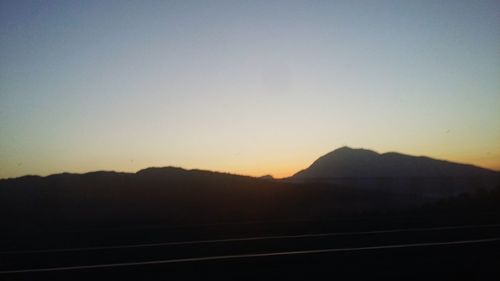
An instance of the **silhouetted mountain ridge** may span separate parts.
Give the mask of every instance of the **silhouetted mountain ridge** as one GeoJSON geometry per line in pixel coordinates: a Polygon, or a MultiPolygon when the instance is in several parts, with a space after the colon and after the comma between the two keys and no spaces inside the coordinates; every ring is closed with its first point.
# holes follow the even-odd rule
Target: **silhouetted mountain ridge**
{"type": "Polygon", "coordinates": [[[432,178],[455,177],[470,177],[499,176],[499,172],[490,170],[467,164],[462,164],[439,160],[423,156],[414,156],[393,152],[380,154],[371,150],[342,147],[322,156],[313,163],[310,167],[295,174],[290,178],[301,180],[325,178],[347,178],[351,177],[362,178],[372,178],[389,177],[393,178],[406,177],[423,177],[432,178]]]}
{"type": "Polygon", "coordinates": [[[459,164],[423,157],[417,157],[394,153],[381,154],[368,150],[344,147],[322,156],[307,169],[300,172],[290,180],[274,180],[270,177],[259,178],[195,169],[191,170],[175,167],[151,167],[132,173],[101,171],[80,174],[70,173],[56,174],[44,177],[32,176],[0,180],[0,219],[9,229],[26,230],[59,228],[63,229],[134,225],[181,225],[249,221],[323,218],[342,213],[363,212],[367,210],[405,208],[490,185],[492,181],[481,175],[496,175],[494,184],[498,184],[498,173],[469,165],[459,164]],[[460,176],[464,173],[474,176],[471,181],[462,178],[449,180],[448,176],[460,176]],[[379,177],[392,177],[383,180],[379,177]]]}
{"type": "Polygon", "coordinates": [[[478,189],[492,189],[500,186],[500,173],[468,164],[462,164],[420,156],[414,156],[391,152],[380,154],[371,150],[342,147],[320,157],[306,169],[299,172],[286,180],[294,182],[324,182],[368,190],[377,190],[385,192],[435,197],[447,197],[466,192],[472,192],[478,189]]]}
{"type": "Polygon", "coordinates": [[[198,169],[186,169],[178,167],[167,166],[165,167],[151,167],[139,170],[135,173],[108,171],[95,171],[83,173],[72,173],[66,172],[48,175],[46,176],[30,175],[14,178],[0,179],[0,184],[21,183],[56,183],[54,182],[62,183],[66,182],[68,183],[79,184],[79,182],[110,180],[116,179],[129,180],[147,179],[150,180],[159,180],[163,181],[189,179],[204,177],[229,178],[241,178],[254,179],[252,177],[198,169]]]}
{"type": "Polygon", "coordinates": [[[101,171],[82,174],[63,173],[44,177],[31,176],[12,179],[0,180],[0,219],[8,229],[19,231],[58,229],[81,229],[97,227],[111,227],[149,225],[184,225],[250,221],[304,219],[328,217],[345,212],[360,212],[366,210],[384,208],[404,208],[425,202],[425,198],[395,194],[389,194],[375,190],[371,191],[353,189],[326,183],[295,183],[199,170],[188,170],[172,167],[149,168],[133,173],[124,173],[101,171]]]}

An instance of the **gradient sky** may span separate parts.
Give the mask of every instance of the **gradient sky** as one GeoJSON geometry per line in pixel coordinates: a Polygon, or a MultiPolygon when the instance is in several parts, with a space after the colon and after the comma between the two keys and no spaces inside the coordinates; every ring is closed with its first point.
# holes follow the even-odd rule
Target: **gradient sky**
{"type": "Polygon", "coordinates": [[[134,171],[150,166],[176,166],[214,170],[251,175],[288,176],[309,165],[318,157],[340,146],[364,147],[381,152],[394,151],[470,163],[500,170],[500,1],[373,1],[0,1],[0,178],[32,174],[45,175],[64,171],[81,172],[96,170],[134,171]]]}

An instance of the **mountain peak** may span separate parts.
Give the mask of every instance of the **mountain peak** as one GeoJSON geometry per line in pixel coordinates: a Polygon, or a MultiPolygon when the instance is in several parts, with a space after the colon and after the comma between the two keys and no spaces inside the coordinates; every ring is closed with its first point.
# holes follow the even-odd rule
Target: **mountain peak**
{"type": "Polygon", "coordinates": [[[179,167],[166,166],[168,167],[151,167],[140,170],[135,173],[138,175],[146,175],[153,176],[151,175],[159,176],[173,174],[181,174],[186,173],[189,171],[179,167]]]}
{"type": "Polygon", "coordinates": [[[339,148],[338,148],[324,155],[318,159],[334,157],[348,157],[367,156],[371,156],[373,157],[381,155],[374,151],[362,148],[352,148],[348,146],[344,146],[339,148]]]}
{"type": "Polygon", "coordinates": [[[268,175],[260,176],[259,179],[268,180],[275,180],[275,179],[272,175],[266,174],[268,175]]]}
{"type": "Polygon", "coordinates": [[[495,172],[470,165],[449,162],[420,156],[420,157],[393,152],[380,154],[371,150],[360,148],[352,148],[347,146],[343,146],[322,156],[312,163],[308,168],[297,173],[292,177],[297,179],[340,178],[385,178],[389,177],[393,178],[408,177],[469,177],[495,174],[495,172]]]}

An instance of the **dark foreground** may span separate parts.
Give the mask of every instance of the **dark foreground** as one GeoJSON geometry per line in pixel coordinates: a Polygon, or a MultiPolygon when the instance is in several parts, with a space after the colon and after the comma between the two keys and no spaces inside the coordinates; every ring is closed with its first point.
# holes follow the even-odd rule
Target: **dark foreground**
{"type": "Polygon", "coordinates": [[[158,188],[140,189],[136,186],[92,189],[91,181],[76,190],[62,184],[59,189],[45,186],[47,193],[24,187],[6,187],[0,204],[3,228],[0,234],[0,280],[272,280],[499,280],[500,272],[500,189],[460,195],[421,205],[406,204],[419,197],[402,197],[389,194],[346,189],[333,189],[318,185],[303,188],[286,186],[267,186],[281,183],[259,181],[259,189],[255,185],[255,179],[237,179],[244,184],[242,188],[232,189],[230,184],[215,188],[208,188],[205,181],[200,180],[199,193],[183,187],[180,180],[178,188],[164,188],[160,185],[150,185],[158,188]],[[365,203],[376,203],[367,209],[365,203]],[[33,196],[20,196],[26,191],[33,196]],[[21,198],[34,199],[24,203],[21,198]]]}
{"type": "Polygon", "coordinates": [[[421,280],[426,279],[437,280],[496,280],[500,273],[498,267],[500,263],[499,251],[500,243],[496,242],[460,245],[427,246],[410,248],[399,248],[298,255],[242,258],[164,264],[156,264],[61,271],[2,275],[2,280],[87,280],[91,279],[106,280],[121,280],[125,279],[140,280],[207,280],[333,280],[337,278],[348,279],[366,279],[383,280],[389,278],[399,278],[403,280],[421,280]]]}
{"type": "Polygon", "coordinates": [[[58,247],[56,242],[27,246],[23,249],[4,246],[5,251],[0,254],[1,262],[0,280],[87,280],[91,279],[108,280],[271,280],[364,280],[383,280],[388,279],[411,280],[496,280],[500,274],[500,225],[495,216],[480,223],[458,224],[451,220],[446,224],[441,217],[440,224],[429,224],[430,219],[400,218],[384,218],[350,221],[317,222],[255,223],[245,225],[201,226],[180,230],[156,229],[114,232],[110,230],[81,233],[66,233],[58,239],[67,247],[58,247]],[[115,241],[109,239],[109,235],[117,235],[115,241]],[[245,234],[232,229],[246,229],[245,234]],[[72,239],[80,235],[86,235],[78,239],[72,239]],[[177,239],[183,236],[191,239],[177,239]]]}

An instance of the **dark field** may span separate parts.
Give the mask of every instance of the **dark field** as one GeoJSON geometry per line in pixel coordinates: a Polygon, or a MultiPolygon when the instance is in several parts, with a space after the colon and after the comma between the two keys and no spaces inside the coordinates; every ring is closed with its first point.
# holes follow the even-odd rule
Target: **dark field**
{"type": "Polygon", "coordinates": [[[165,169],[160,176],[99,173],[80,175],[58,175],[45,178],[31,177],[3,181],[0,198],[4,230],[0,235],[0,280],[124,280],[284,280],[385,279],[410,280],[434,279],[443,280],[497,280],[500,267],[500,189],[482,190],[446,198],[434,198],[404,193],[392,193],[339,186],[322,183],[294,183],[262,180],[223,174],[165,169]]]}
{"type": "Polygon", "coordinates": [[[385,216],[315,221],[261,222],[189,227],[116,230],[99,230],[80,232],[39,233],[37,238],[27,235],[3,239],[2,268],[1,280],[86,280],[94,278],[142,280],[191,280],[195,279],[230,280],[285,279],[289,280],[376,279],[392,278],[406,280],[438,279],[443,280],[496,280],[500,267],[500,216],[493,214],[482,214],[478,216],[421,216],[405,217],[385,216]],[[51,271],[28,271],[45,268],[51,271]],[[22,252],[19,247],[15,243],[25,245],[22,252]]]}

